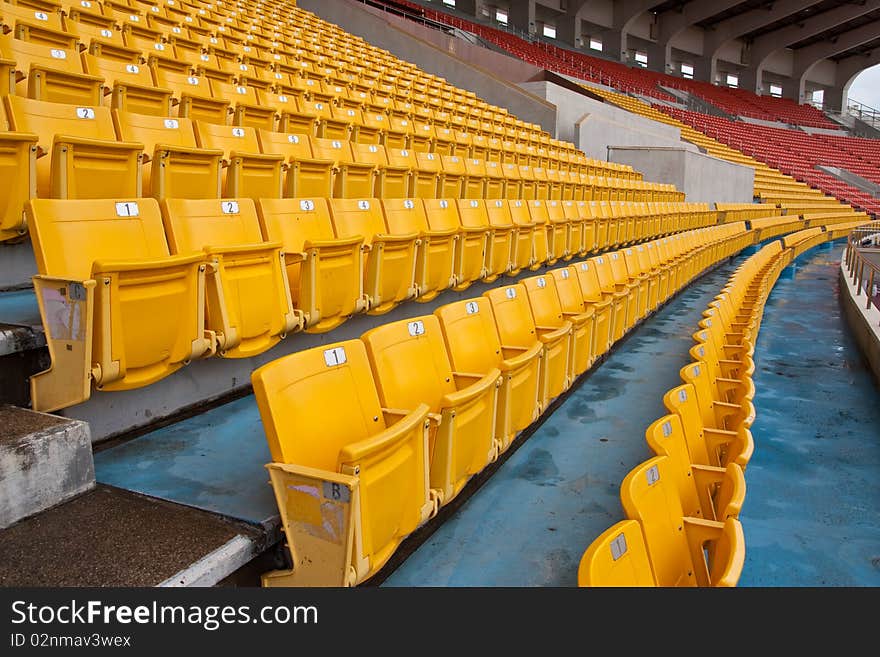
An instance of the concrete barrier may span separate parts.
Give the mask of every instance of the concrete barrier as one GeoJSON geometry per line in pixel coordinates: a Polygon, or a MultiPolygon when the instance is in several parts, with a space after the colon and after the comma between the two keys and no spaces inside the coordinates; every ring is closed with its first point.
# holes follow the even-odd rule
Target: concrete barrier
{"type": "Polygon", "coordinates": [[[52,507],[95,487],[95,476],[89,425],[84,422],[32,411],[27,409],[6,405],[0,407],[0,425],[4,428],[0,436],[0,529],[5,528],[22,519],[52,507]]]}
{"type": "Polygon", "coordinates": [[[626,164],[643,173],[644,179],[651,182],[670,183],[685,192],[687,202],[736,202],[749,203],[753,202],[754,178],[754,168],[733,163],[701,153],[678,147],[626,146],[611,145],[609,149],[611,161],[626,164]]]}

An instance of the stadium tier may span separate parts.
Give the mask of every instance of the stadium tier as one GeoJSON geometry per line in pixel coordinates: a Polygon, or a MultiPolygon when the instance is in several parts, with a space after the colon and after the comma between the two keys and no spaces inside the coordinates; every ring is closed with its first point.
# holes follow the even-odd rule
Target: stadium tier
{"type": "MultiPolygon", "coordinates": [[[[626,66],[413,2],[345,3],[354,21],[390,20],[388,43],[373,42],[290,0],[4,0],[0,5],[0,304],[0,410],[31,419],[9,423],[8,452],[45,440],[54,447],[0,472],[0,486],[15,503],[0,505],[0,545],[18,555],[37,522],[62,522],[64,505],[125,491],[182,507],[207,523],[238,523],[235,537],[207,540],[181,563],[159,556],[136,579],[111,568],[99,549],[80,575],[60,578],[76,542],[49,550],[50,567],[0,565],[3,586],[216,584],[239,580],[266,587],[349,587],[382,582],[506,466],[615,354],[633,348],[652,322],[711,276],[728,276],[693,326],[656,349],[683,359],[657,419],[637,400],[630,407],[652,453],[618,481],[619,498],[595,503],[583,481],[575,491],[604,524],[583,529],[565,549],[568,583],[583,586],[736,586],[749,568],[750,524],[744,508],[750,464],[761,448],[757,340],[774,288],[806,253],[876,228],[880,182],[877,140],[852,136],[815,107],[626,66]],[[398,54],[410,48],[453,58],[427,40],[405,42],[408,18],[462,29],[515,59],[565,76],[522,81],[479,70],[507,85],[547,82],[574,96],[557,102],[529,94],[528,103],[555,111],[552,126],[526,120],[532,105],[489,103],[476,84],[456,83],[398,54]],[[706,173],[709,202],[652,169],[614,160],[609,134],[605,159],[588,156],[583,118],[598,108],[659,163],[671,151],[748,174],[744,194],[706,173]],[[675,89],[720,109],[717,115],[686,109],[675,89]],[[398,12],[386,20],[372,3],[398,12]],[[32,420],[37,433],[14,433],[32,420]],[[36,493],[32,481],[54,481],[36,493]]],[[[132,502],[123,500],[82,533],[98,540],[132,502]]],[[[146,511],[131,540],[145,541],[166,515],[146,511]]],[[[626,381],[634,388],[655,375],[650,355],[626,381]]],[[[465,58],[444,60],[468,70],[465,58]]]]}

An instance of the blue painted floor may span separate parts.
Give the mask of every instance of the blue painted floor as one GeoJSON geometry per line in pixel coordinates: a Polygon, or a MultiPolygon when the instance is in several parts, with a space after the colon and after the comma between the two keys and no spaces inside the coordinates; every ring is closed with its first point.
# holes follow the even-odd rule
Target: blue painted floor
{"type": "Polygon", "coordinates": [[[42,326],[36,297],[32,289],[22,290],[0,292],[0,323],[25,325],[30,326],[42,326]]]}
{"type": "Polygon", "coordinates": [[[262,523],[279,515],[265,466],[271,459],[254,397],[250,395],[96,453],[95,458],[96,480],[100,482],[221,514],[256,524],[262,523]]]}
{"type": "Polygon", "coordinates": [[[746,565],[739,586],[880,586],[880,393],[848,328],[839,303],[838,273],[842,244],[829,249],[820,246],[803,255],[776,284],[767,303],[755,351],[756,419],[752,429],[757,449],[746,470],[747,496],[740,516],[746,538],[746,565]]]}

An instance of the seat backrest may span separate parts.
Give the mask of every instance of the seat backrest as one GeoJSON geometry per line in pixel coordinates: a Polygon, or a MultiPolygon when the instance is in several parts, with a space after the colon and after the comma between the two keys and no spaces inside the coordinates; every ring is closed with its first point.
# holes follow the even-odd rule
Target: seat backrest
{"type": "Polygon", "coordinates": [[[577,264],[564,267],[560,267],[553,269],[548,273],[553,278],[561,310],[566,313],[581,313],[585,311],[585,299],[577,275],[574,271],[577,267],[577,264]]]}
{"type": "Polygon", "coordinates": [[[152,73],[148,66],[137,63],[125,62],[115,59],[100,57],[87,53],[82,53],[83,68],[85,73],[103,77],[107,88],[111,88],[116,84],[133,84],[148,87],[154,87],[152,73]]]}
{"type": "Polygon", "coordinates": [[[691,463],[700,464],[711,464],[706,443],[703,434],[703,423],[695,389],[692,384],[687,383],[675,387],[666,392],[663,398],[664,405],[668,411],[679,416],[687,443],[691,463]]]}
{"type": "Polygon", "coordinates": [[[445,304],[435,309],[434,313],[439,319],[447,351],[453,370],[457,372],[484,374],[494,367],[499,367],[503,359],[496,321],[491,303],[484,296],[445,304]]]}
{"type": "Polygon", "coordinates": [[[291,198],[277,199],[261,198],[255,203],[264,241],[281,242],[284,253],[297,253],[305,251],[305,242],[332,241],[335,237],[328,204],[326,198],[291,198]]]}
{"type": "Polygon", "coordinates": [[[639,521],[642,527],[652,566],[658,585],[664,587],[696,586],[696,576],[686,535],[682,527],[684,515],[675,478],[671,471],[673,466],[667,456],[655,456],[634,467],[625,477],[620,488],[621,501],[627,518],[639,521]]]}
{"type": "Polygon", "coordinates": [[[433,413],[439,412],[443,396],[456,390],[451,366],[445,346],[438,318],[434,315],[425,315],[384,324],[362,333],[361,338],[366,348],[383,407],[407,410],[412,410],[422,403],[427,403],[433,413]],[[408,367],[401,367],[401,363],[409,363],[408,367]]]}
{"type": "Polygon", "coordinates": [[[507,200],[501,199],[494,199],[485,201],[487,217],[490,225],[496,229],[505,228],[509,228],[513,226],[513,220],[511,216],[509,204],[507,200]]]}
{"type": "Polygon", "coordinates": [[[550,218],[548,208],[547,201],[539,199],[526,200],[526,204],[529,210],[530,217],[532,222],[543,225],[549,222],[550,218]]]}
{"type": "Polygon", "coordinates": [[[387,234],[398,234],[423,233],[429,230],[423,199],[388,199],[382,198],[380,201],[384,217],[387,234]]]}
{"type": "Polygon", "coordinates": [[[610,253],[605,255],[595,256],[588,259],[594,270],[599,284],[602,291],[606,293],[613,292],[615,288],[615,281],[612,270],[611,264],[610,253]]]}
{"type": "Polygon", "coordinates": [[[249,245],[263,243],[262,233],[253,200],[245,198],[239,199],[194,199],[166,198],[161,201],[164,222],[170,250],[177,254],[188,254],[201,252],[206,247],[249,245]]]}
{"type": "Polygon", "coordinates": [[[303,160],[311,159],[313,156],[311,138],[307,134],[274,132],[258,127],[257,135],[261,153],[270,154],[281,154],[288,158],[303,160]]]}
{"type": "Polygon", "coordinates": [[[431,230],[438,231],[459,230],[461,226],[461,222],[456,203],[454,199],[437,199],[429,198],[423,200],[427,221],[431,230]]]}
{"type": "Polygon", "coordinates": [[[233,126],[221,125],[200,120],[195,120],[193,125],[197,141],[200,147],[205,148],[222,150],[226,158],[230,158],[233,152],[257,154],[261,153],[256,128],[248,126],[233,126]]]}
{"type": "Polygon", "coordinates": [[[519,199],[513,199],[508,202],[510,214],[514,224],[519,225],[532,225],[533,223],[527,202],[527,201],[519,199]]]}
{"type": "Polygon", "coordinates": [[[512,285],[495,288],[484,292],[483,296],[487,297],[492,305],[499,337],[502,345],[530,348],[538,341],[534,321],[532,316],[527,293],[522,282],[512,285]]]}
{"type": "Polygon", "coordinates": [[[119,140],[142,143],[146,153],[152,156],[157,144],[194,148],[198,147],[191,119],[181,117],[166,117],[121,111],[113,109],[112,116],[116,134],[119,140]]]}
{"type": "Polygon", "coordinates": [[[668,456],[670,464],[669,472],[675,478],[684,515],[695,517],[703,517],[700,500],[697,494],[696,483],[691,468],[691,461],[687,442],[680,418],[675,412],[661,417],[650,424],[645,433],[646,441],[656,456],[668,456]]]}
{"type": "Polygon", "coordinates": [[[455,204],[457,208],[461,225],[466,228],[482,228],[489,229],[489,220],[486,208],[486,201],[482,199],[456,199],[455,204]]]}
{"type": "Polygon", "coordinates": [[[90,279],[93,262],[103,260],[136,261],[167,257],[169,253],[158,202],[151,198],[135,199],[78,199],[74,200],[32,199],[26,206],[27,218],[38,271],[41,275],[82,280],[90,279]]]}
{"type": "Polygon", "coordinates": [[[256,369],[251,376],[255,396],[273,461],[336,471],[339,452],[345,446],[381,432],[386,426],[365,346],[360,340],[354,339],[304,350],[278,358],[256,369]]]}
{"type": "Polygon", "coordinates": [[[156,85],[163,88],[171,89],[174,93],[175,97],[179,98],[183,95],[201,98],[214,98],[211,80],[204,76],[195,75],[189,72],[177,72],[161,66],[153,66],[153,74],[156,85]]]}
{"type": "Polygon", "coordinates": [[[607,259],[610,265],[610,270],[615,284],[620,285],[626,285],[630,280],[630,274],[627,269],[626,263],[624,257],[624,249],[617,251],[613,251],[607,254],[607,259]]]}
{"type": "Polygon", "coordinates": [[[385,146],[380,144],[351,142],[350,146],[352,151],[352,156],[354,161],[360,163],[368,164],[372,166],[383,167],[388,165],[388,158],[385,146]]]}
{"type": "MultiPolygon", "coordinates": [[[[46,43],[27,41],[13,38],[12,34],[0,34],[0,56],[16,62],[16,69],[22,73],[22,77],[27,77],[31,66],[35,64],[41,65],[51,69],[77,74],[83,74],[82,63],[79,53],[71,48],[64,48],[46,43]]],[[[3,7],[9,6],[4,3],[3,7]]]]}
{"type": "Polygon", "coordinates": [[[40,137],[39,145],[45,152],[51,152],[53,139],[56,134],[103,140],[117,141],[110,108],[103,106],[80,106],[32,99],[16,95],[3,96],[6,107],[8,120],[13,131],[34,133],[40,137]]]}
{"type": "Polygon", "coordinates": [[[652,587],[657,586],[640,523],[636,520],[628,519],[617,522],[603,532],[592,541],[582,556],[578,570],[578,586],[583,587],[652,587]]]}
{"type": "Polygon", "coordinates": [[[332,220],[336,236],[343,239],[356,236],[364,237],[364,244],[371,244],[375,235],[387,234],[379,200],[374,198],[354,199],[330,198],[329,202],[332,220]]]}
{"type": "Polygon", "coordinates": [[[324,159],[331,160],[337,163],[342,162],[355,162],[350,141],[343,139],[311,138],[313,156],[318,159],[324,159]]]}
{"type": "Polygon", "coordinates": [[[583,300],[588,303],[593,303],[603,301],[603,292],[599,278],[598,271],[596,264],[592,258],[568,266],[569,271],[571,271],[577,279],[579,285],[583,300]]]}
{"type": "Polygon", "coordinates": [[[562,307],[556,287],[555,277],[546,273],[545,275],[532,276],[521,279],[521,283],[525,287],[533,317],[536,326],[547,327],[561,327],[565,320],[562,314],[562,307]]]}

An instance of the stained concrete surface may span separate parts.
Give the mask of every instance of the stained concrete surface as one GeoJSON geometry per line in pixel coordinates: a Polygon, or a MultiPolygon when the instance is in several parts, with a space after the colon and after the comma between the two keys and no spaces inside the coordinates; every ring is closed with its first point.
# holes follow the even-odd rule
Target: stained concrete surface
{"type": "Polygon", "coordinates": [[[0,532],[0,587],[33,586],[44,587],[81,586],[155,586],[240,534],[257,533],[246,527],[190,508],[153,499],[111,487],[100,485],[81,496],[16,524],[0,532]]]}

